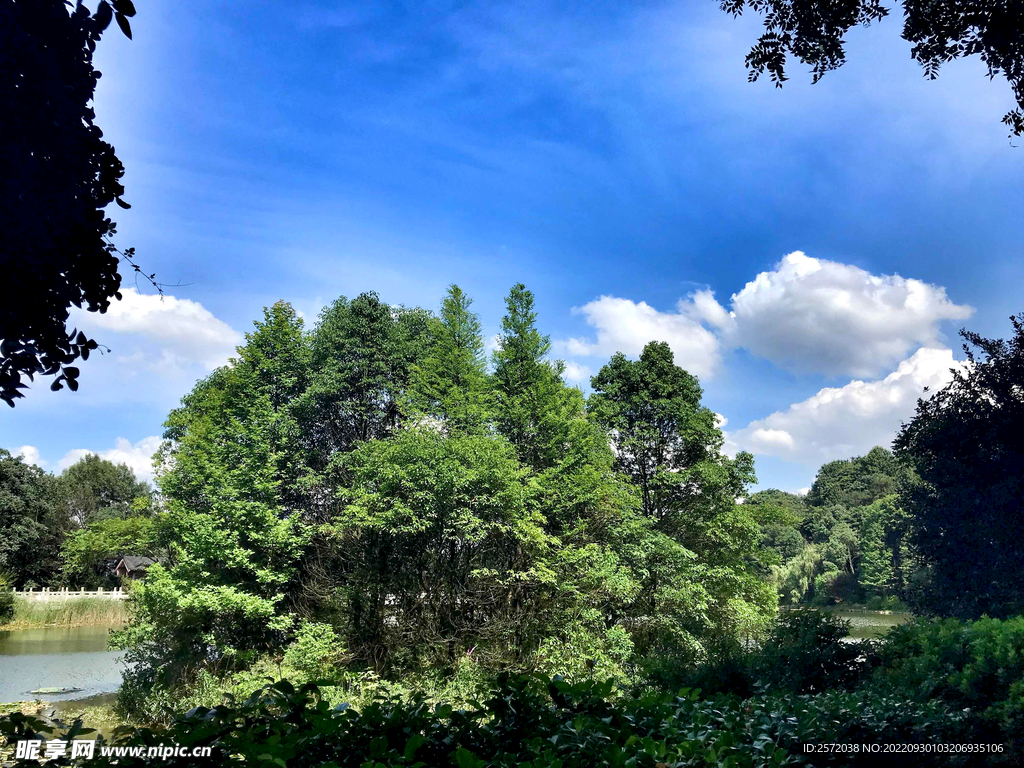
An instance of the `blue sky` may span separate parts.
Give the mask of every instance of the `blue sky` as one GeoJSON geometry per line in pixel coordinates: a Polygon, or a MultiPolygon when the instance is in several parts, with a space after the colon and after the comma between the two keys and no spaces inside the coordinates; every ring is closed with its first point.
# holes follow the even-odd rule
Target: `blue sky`
{"type": "Polygon", "coordinates": [[[144,475],[167,413],[198,379],[227,357],[266,305],[285,298],[310,319],[333,298],[376,289],[387,302],[437,307],[447,285],[456,281],[473,297],[488,336],[496,332],[509,285],[523,281],[536,293],[541,325],[579,383],[618,349],[632,355],[654,337],[670,342],[680,364],[701,376],[706,404],[724,417],[729,450],[753,450],[762,487],[806,488],[820,463],[887,444],[925,386],[941,386],[960,353],[959,327],[1004,337],[1020,304],[1024,148],[1011,147],[999,119],[1013,104],[1005,81],[988,81],[980,61],[954,62],[934,82],[923,79],[894,18],[850,34],[847,65],[812,87],[807,70],[793,62],[785,89],[748,83],[742,59],[760,30],[756,15],[733,20],[713,3],[244,3],[151,0],[140,4],[131,43],[112,30],[99,47],[98,121],[124,161],[130,211],[117,211],[119,245],[136,247],[140,262],[171,287],[162,302],[143,285],[106,317],[82,317],[79,324],[113,351],[84,363],[79,393],[38,388],[0,419],[0,444],[56,471],[88,450],[128,462],[144,475]]]}

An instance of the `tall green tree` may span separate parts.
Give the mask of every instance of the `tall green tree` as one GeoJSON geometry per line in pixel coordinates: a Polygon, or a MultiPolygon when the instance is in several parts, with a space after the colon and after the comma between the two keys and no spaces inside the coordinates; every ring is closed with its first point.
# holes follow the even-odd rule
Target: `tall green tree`
{"type": "Polygon", "coordinates": [[[152,566],[145,581],[133,591],[133,621],[120,640],[129,647],[134,671],[128,675],[129,688],[188,681],[201,667],[237,668],[279,644],[293,622],[288,602],[297,592],[298,563],[307,539],[299,510],[289,503],[289,487],[295,478],[294,456],[298,453],[290,400],[299,393],[308,357],[301,321],[287,304],[279,303],[268,309],[234,360],[199,383],[167,420],[158,482],[167,506],[166,530],[169,554],[167,567],[152,566]]]}
{"type": "Polygon", "coordinates": [[[526,657],[539,640],[534,602],[537,589],[554,580],[542,554],[551,545],[543,529],[543,518],[530,501],[524,471],[507,441],[489,436],[444,436],[430,429],[404,430],[389,440],[366,442],[344,459],[350,487],[343,492],[347,503],[328,529],[341,541],[350,569],[344,581],[351,649],[379,669],[401,651],[408,663],[450,664],[475,645],[479,656],[507,662],[526,657]]]}
{"type": "Polygon", "coordinates": [[[10,576],[14,588],[47,586],[53,583],[59,569],[59,550],[64,537],[73,526],[55,478],[36,466],[27,464],[20,458],[0,448],[0,569],[10,576]]]}
{"type": "Polygon", "coordinates": [[[533,293],[520,283],[513,286],[505,300],[506,313],[502,320],[497,349],[493,355],[493,384],[495,421],[498,431],[508,439],[516,449],[521,461],[535,470],[541,470],[552,465],[556,458],[557,435],[564,429],[564,386],[561,378],[563,364],[546,359],[550,349],[550,338],[537,330],[533,293]]]}
{"type": "Polygon", "coordinates": [[[968,360],[964,369],[954,370],[952,382],[927,399],[919,400],[915,417],[903,427],[894,444],[898,455],[911,465],[920,481],[906,484],[900,494],[900,503],[912,517],[913,539],[930,575],[929,587],[917,595],[917,607],[923,611],[961,618],[976,618],[984,614],[998,618],[1024,613],[1024,583],[1019,576],[1024,565],[1024,513],[1021,506],[1024,488],[1024,322],[1012,316],[1014,335],[1008,340],[990,339],[962,330],[968,360]]]}
{"type": "Polygon", "coordinates": [[[323,310],[310,340],[310,381],[295,407],[307,452],[306,461],[314,472],[324,471],[334,454],[351,450],[360,442],[384,438],[403,422],[402,402],[406,399],[414,366],[422,360],[430,339],[430,315],[422,310],[391,307],[371,291],[350,300],[342,296],[323,310]]]}
{"type": "Polygon", "coordinates": [[[449,434],[480,434],[485,428],[489,413],[489,385],[486,369],[486,359],[478,316],[469,309],[473,301],[456,285],[451,285],[443,302],[439,318],[430,322],[432,341],[422,362],[413,369],[411,384],[411,399],[414,407],[428,417],[439,421],[449,434]]]}
{"type": "Polygon", "coordinates": [[[637,361],[631,361],[619,352],[591,379],[594,392],[587,406],[608,432],[614,445],[619,470],[631,478],[641,491],[644,513],[668,533],[684,535],[685,529],[724,500],[729,505],[742,496],[753,479],[752,457],[746,453],[739,453],[734,461],[720,453],[724,440],[713,412],[701,404],[702,391],[695,377],[675,365],[671,349],[663,342],[652,342],[645,347],[637,361]]]}
{"type": "Polygon", "coordinates": [[[79,526],[85,526],[102,518],[116,517],[124,519],[148,510],[152,491],[147,482],[137,480],[133,470],[125,464],[116,464],[95,454],[87,454],[60,474],[60,484],[64,493],[70,517],[79,526]]]}
{"type": "Polygon", "coordinates": [[[696,378],[675,365],[671,349],[664,342],[651,342],[635,362],[618,353],[591,380],[594,391],[587,406],[607,432],[614,447],[616,467],[638,487],[643,513],[656,535],[646,538],[648,574],[639,609],[656,636],[671,638],[665,646],[663,640],[648,639],[646,645],[656,648],[691,643],[693,639],[717,634],[723,639],[734,637],[739,626],[763,625],[776,606],[775,590],[762,578],[767,565],[756,507],[736,503],[754,480],[752,456],[742,452],[733,460],[720,453],[724,441],[713,412],[700,404],[702,393],[696,378]]]}

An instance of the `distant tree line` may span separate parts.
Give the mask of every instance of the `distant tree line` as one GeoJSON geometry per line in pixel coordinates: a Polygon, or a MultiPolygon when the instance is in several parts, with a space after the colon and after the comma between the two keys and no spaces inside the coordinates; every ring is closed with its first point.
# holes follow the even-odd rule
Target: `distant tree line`
{"type": "Polygon", "coordinates": [[[90,453],[57,475],[49,473],[0,448],[0,577],[7,587],[28,588],[68,586],[86,588],[117,585],[112,569],[116,559],[124,555],[154,555],[160,551],[156,497],[148,484],[137,480],[132,470],[125,464],[118,465],[90,453]]]}
{"type": "Polygon", "coordinates": [[[1014,617],[1024,612],[1024,582],[1019,577],[1024,560],[1024,324],[1014,316],[1012,338],[996,341],[964,330],[966,365],[953,373],[952,383],[918,402],[915,417],[904,425],[894,441],[894,453],[878,446],[864,456],[822,465],[806,498],[773,490],[754,494],[748,502],[775,509],[775,518],[763,526],[765,541],[782,563],[773,569],[783,603],[874,600],[878,605],[898,598],[920,613],[966,619],[1014,617]]]}

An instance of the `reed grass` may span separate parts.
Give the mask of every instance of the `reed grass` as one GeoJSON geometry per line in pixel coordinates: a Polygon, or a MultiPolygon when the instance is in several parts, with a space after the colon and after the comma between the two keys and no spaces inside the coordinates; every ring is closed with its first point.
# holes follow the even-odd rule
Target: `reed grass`
{"type": "Polygon", "coordinates": [[[15,611],[12,620],[6,624],[0,626],[0,630],[14,630],[53,626],[58,627],[70,627],[96,625],[103,626],[113,626],[125,623],[128,617],[127,605],[125,601],[89,597],[73,598],[45,602],[28,600],[18,597],[15,601],[15,611]]]}

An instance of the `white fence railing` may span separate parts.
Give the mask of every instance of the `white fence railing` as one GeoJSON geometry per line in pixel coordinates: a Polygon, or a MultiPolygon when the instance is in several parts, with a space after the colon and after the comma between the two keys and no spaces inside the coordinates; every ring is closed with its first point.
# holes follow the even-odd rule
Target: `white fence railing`
{"type": "Polygon", "coordinates": [[[99,588],[95,590],[72,589],[66,588],[54,589],[48,588],[21,590],[11,590],[15,596],[29,601],[45,602],[81,598],[97,598],[111,600],[120,600],[127,599],[128,593],[120,587],[112,589],[99,588]]]}

